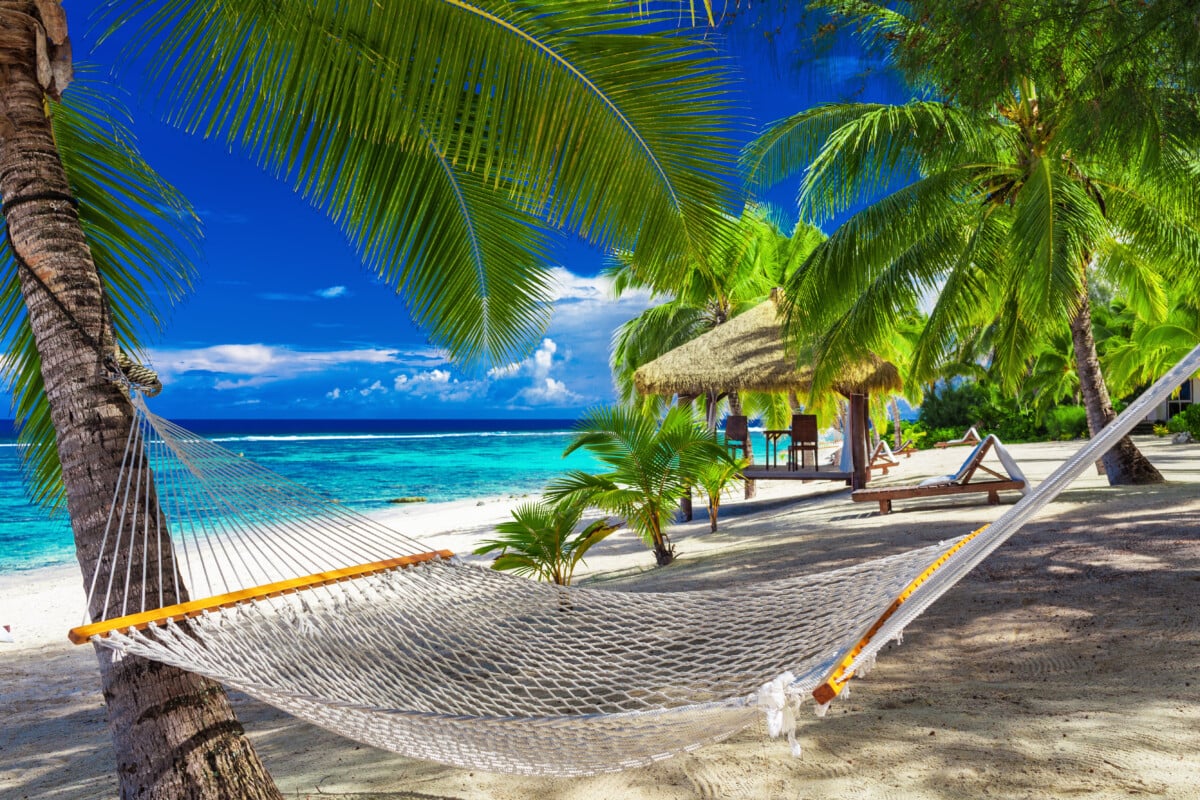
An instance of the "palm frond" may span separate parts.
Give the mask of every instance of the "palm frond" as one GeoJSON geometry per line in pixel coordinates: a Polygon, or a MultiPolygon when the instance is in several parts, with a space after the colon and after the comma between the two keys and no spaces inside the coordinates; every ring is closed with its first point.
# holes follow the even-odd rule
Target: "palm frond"
{"type": "MultiPolygon", "coordinates": [[[[673,33],[656,11],[640,14],[636,3],[578,0],[533,3],[496,0],[413,0],[401,14],[366,0],[319,0],[291,5],[248,0],[143,2],[107,4],[106,13],[116,29],[126,20],[145,20],[133,36],[135,51],[152,46],[155,74],[177,108],[172,120],[188,129],[224,138],[294,185],[351,230],[359,228],[358,211],[372,196],[392,188],[412,206],[430,202],[416,185],[389,187],[384,178],[402,173],[399,167],[365,170],[354,167],[354,151],[379,148],[399,160],[431,140],[447,162],[508,197],[515,207],[555,227],[569,228],[602,247],[631,249],[661,277],[678,268],[681,254],[702,264],[708,243],[728,229],[719,212],[727,190],[730,121],[720,89],[726,81],[724,65],[710,46],[673,33]],[[338,204],[327,195],[335,185],[345,195],[338,204]]],[[[397,262],[386,271],[405,275],[412,257],[439,263],[445,260],[436,240],[415,251],[376,250],[377,256],[397,262]]],[[[410,233],[398,227],[379,242],[407,241],[410,233]]],[[[451,303],[443,287],[434,287],[440,302],[451,303]]]]}
{"type": "MultiPolygon", "coordinates": [[[[199,220],[189,203],[142,159],[129,126],[131,120],[114,87],[91,77],[85,68],[60,101],[50,105],[51,122],[68,180],[79,203],[78,213],[109,302],[115,334],[120,345],[131,353],[139,353],[144,336],[164,324],[163,312],[190,290],[201,234],[199,220]]],[[[26,315],[12,253],[6,246],[0,254],[0,340],[5,342],[8,355],[2,373],[12,392],[24,467],[34,501],[56,508],[64,502],[60,464],[40,370],[41,363],[26,315]]]]}

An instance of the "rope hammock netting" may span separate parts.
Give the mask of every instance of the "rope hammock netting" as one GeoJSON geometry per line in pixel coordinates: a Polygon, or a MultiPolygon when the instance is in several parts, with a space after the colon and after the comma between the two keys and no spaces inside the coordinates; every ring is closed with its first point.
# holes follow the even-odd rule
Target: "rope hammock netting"
{"type": "Polygon", "coordinates": [[[988,527],[962,538],[833,571],[713,590],[659,593],[610,591],[539,583],[483,568],[426,547],[154,415],[135,395],[135,417],[88,602],[98,620],[72,630],[70,638],[200,673],[347,737],[401,754],[470,768],[527,774],[582,775],[632,768],[727,737],[767,714],[769,732],[792,734],[799,705],[811,693],[821,711],[853,675],[864,672],[884,645],[1059,493],[1200,366],[1198,347],[1040,485],[988,527]]]}

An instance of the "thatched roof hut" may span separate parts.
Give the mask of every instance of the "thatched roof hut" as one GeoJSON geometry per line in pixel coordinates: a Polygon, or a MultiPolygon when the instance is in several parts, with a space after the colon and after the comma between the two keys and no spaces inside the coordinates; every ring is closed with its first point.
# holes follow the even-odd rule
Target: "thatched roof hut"
{"type": "MultiPolygon", "coordinates": [[[[644,365],[635,372],[634,383],[640,394],[696,396],[711,392],[719,394],[734,390],[738,391],[807,393],[811,388],[813,370],[808,366],[798,367],[794,356],[787,352],[782,331],[783,314],[773,293],[772,298],[685,344],[644,365]]],[[[841,394],[892,392],[902,389],[902,379],[895,365],[871,355],[866,361],[845,370],[835,387],[841,394]]]]}

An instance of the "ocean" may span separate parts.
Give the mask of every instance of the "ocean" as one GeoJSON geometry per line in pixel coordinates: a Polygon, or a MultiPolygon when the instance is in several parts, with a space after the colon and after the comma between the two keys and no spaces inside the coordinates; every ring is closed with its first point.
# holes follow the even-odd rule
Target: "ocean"
{"type": "MultiPolygon", "coordinates": [[[[180,424],[291,479],[364,513],[391,507],[391,498],[422,496],[433,502],[501,495],[537,495],[550,479],[568,469],[596,470],[596,461],[582,450],[563,458],[575,421],[568,420],[174,420],[180,424]]],[[[65,510],[52,516],[30,502],[21,474],[19,449],[11,435],[0,439],[0,573],[74,562],[74,545],[65,510]]],[[[13,430],[0,421],[0,430],[13,430]]]]}

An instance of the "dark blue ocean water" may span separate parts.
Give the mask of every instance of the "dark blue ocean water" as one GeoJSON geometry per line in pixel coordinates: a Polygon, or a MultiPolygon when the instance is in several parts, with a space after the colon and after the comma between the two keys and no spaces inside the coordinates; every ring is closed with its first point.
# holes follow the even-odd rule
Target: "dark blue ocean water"
{"type": "MultiPolygon", "coordinates": [[[[388,499],[404,496],[423,496],[434,502],[495,495],[535,493],[564,469],[593,469],[596,463],[584,451],[562,458],[575,423],[566,420],[174,420],[182,425],[291,479],[364,512],[389,507],[388,499]]],[[[0,422],[0,430],[9,435],[0,439],[0,572],[74,562],[73,542],[65,511],[50,518],[45,510],[30,503],[21,475],[19,450],[7,424],[0,422]]]]}

